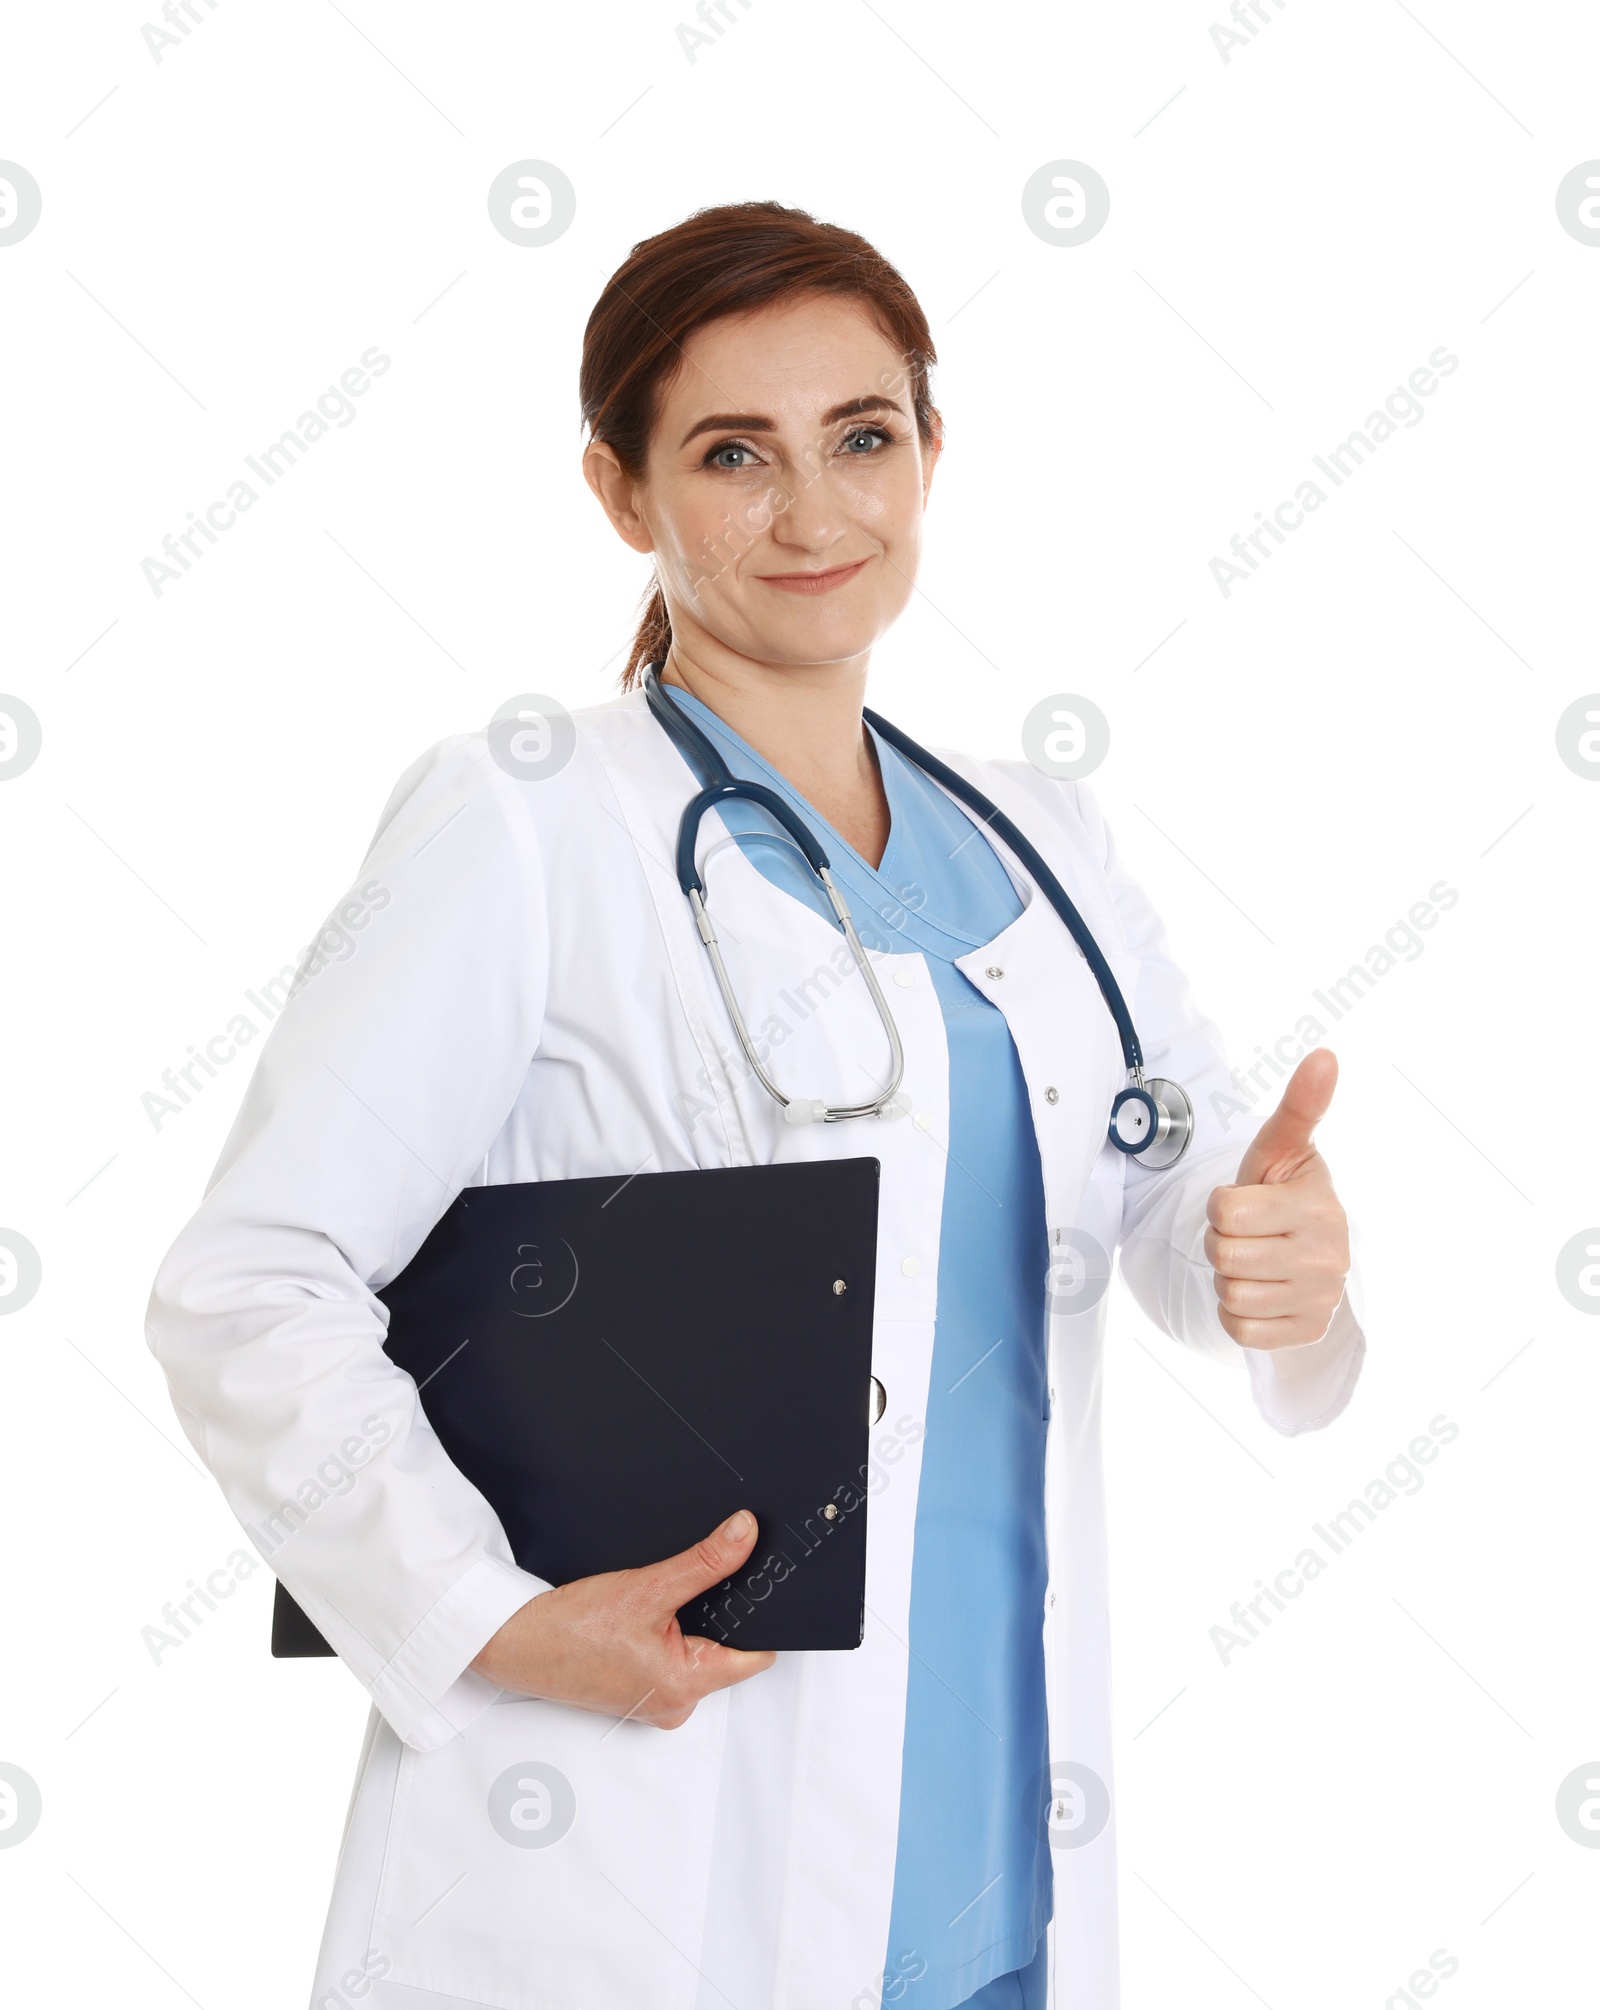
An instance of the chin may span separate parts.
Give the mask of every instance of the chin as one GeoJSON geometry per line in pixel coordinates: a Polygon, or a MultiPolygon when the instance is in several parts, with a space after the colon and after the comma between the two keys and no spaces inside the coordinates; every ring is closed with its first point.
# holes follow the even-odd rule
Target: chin
{"type": "Polygon", "coordinates": [[[890,624],[886,619],[864,617],[859,611],[848,614],[801,604],[789,619],[768,619],[748,629],[745,651],[759,660],[799,665],[849,661],[872,649],[890,624]]]}

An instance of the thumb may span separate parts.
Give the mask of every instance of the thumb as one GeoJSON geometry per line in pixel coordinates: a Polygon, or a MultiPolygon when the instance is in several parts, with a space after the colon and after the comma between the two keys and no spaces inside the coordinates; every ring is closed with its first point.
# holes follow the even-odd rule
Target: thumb
{"type": "Polygon", "coordinates": [[[742,1508],[707,1536],[684,1551],[651,1567],[664,1615],[669,1616],[691,1600],[719,1584],[748,1559],[759,1531],[755,1516],[742,1508]]]}
{"type": "Polygon", "coordinates": [[[1292,1178],[1313,1154],[1312,1134],[1330,1105],[1338,1074],[1338,1062],[1331,1049],[1319,1048],[1304,1057],[1286,1085],[1277,1108],[1269,1116],[1243,1156],[1235,1184],[1242,1186],[1280,1182],[1292,1178]]]}

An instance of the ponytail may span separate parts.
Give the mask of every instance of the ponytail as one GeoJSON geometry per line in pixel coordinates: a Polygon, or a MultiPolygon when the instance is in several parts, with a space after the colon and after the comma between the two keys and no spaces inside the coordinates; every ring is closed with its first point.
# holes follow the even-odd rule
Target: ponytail
{"type": "Polygon", "coordinates": [[[672,632],[666,603],[659,583],[652,577],[643,602],[643,610],[621,680],[624,689],[631,688],[645,667],[664,662],[672,641],[672,632]]]}

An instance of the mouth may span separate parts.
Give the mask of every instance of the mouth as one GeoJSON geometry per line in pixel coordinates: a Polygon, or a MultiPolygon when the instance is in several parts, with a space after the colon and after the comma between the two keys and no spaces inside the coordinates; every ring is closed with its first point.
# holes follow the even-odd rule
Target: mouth
{"type": "Polygon", "coordinates": [[[869,560],[863,559],[854,563],[818,571],[801,571],[772,575],[757,575],[768,585],[786,592],[808,595],[830,592],[855,577],[869,560]]]}

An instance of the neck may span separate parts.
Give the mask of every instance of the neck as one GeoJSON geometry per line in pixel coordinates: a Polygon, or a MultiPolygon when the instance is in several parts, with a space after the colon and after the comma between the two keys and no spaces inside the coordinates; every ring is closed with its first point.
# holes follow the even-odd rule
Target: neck
{"type": "Polygon", "coordinates": [[[659,675],[663,685],[679,685],[700,700],[780,773],[874,866],[880,860],[889,833],[889,815],[872,745],[861,718],[869,657],[815,665],[767,665],[724,651],[682,644],[675,635],[659,675]]]}

